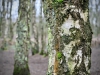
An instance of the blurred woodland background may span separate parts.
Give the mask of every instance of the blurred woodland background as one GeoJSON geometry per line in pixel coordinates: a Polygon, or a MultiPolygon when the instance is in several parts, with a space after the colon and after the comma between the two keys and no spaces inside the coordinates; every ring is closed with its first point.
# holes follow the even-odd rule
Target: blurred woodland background
{"type": "MultiPolygon", "coordinates": [[[[17,23],[18,13],[19,0],[0,0],[0,41],[2,41],[2,45],[0,45],[1,48],[0,49],[3,50],[7,49],[10,46],[15,44],[17,35],[16,32],[17,23]]],[[[44,18],[43,8],[42,1],[40,0],[35,0],[37,1],[32,1],[31,6],[32,6],[31,11],[31,17],[30,17],[32,21],[30,31],[30,37],[32,44],[33,47],[31,47],[36,49],[34,51],[38,53],[38,52],[41,53],[42,51],[46,53],[47,53],[48,45],[47,47],[48,43],[48,37],[51,36],[47,34],[49,34],[49,30],[46,25],[45,16],[44,18]]],[[[99,36],[100,32],[100,20],[99,22],[100,17],[99,12],[100,14],[100,1],[98,0],[90,0],[89,5],[90,16],[89,16],[92,29],[93,33],[93,41],[95,41],[99,43],[100,41],[99,39],[98,39],[100,35],[99,36]]]]}
{"type": "MultiPolygon", "coordinates": [[[[28,33],[29,37],[28,37],[30,41],[29,53],[29,57],[30,56],[37,54],[44,55],[44,56],[48,56],[48,53],[51,47],[51,40],[48,39],[52,38],[50,29],[48,27],[43,11],[43,1],[41,0],[29,0],[32,2],[29,5],[31,6],[30,11],[29,9],[28,15],[31,15],[28,17],[30,24],[30,29],[28,33]]],[[[19,21],[18,18],[18,14],[20,10],[19,11],[20,0],[0,0],[0,52],[2,53],[3,51],[12,50],[16,50],[16,39],[18,36],[17,32],[16,30],[18,26],[17,26],[19,21]]],[[[100,46],[100,17],[99,12],[100,14],[100,0],[89,0],[89,16],[91,27],[93,32],[92,45],[93,50],[95,50],[97,48],[98,51],[100,48],[99,46],[100,46]]],[[[93,72],[92,73],[94,74],[92,75],[96,75],[95,72],[97,71],[93,71],[94,70],[96,69],[94,68],[92,70],[93,72]]],[[[47,64],[48,58],[46,58],[42,60],[44,60],[45,62],[45,59],[47,64]]],[[[0,75],[7,75],[1,73],[0,75]]],[[[96,61],[96,60],[92,60],[94,64],[94,61],[96,61]]],[[[0,62],[2,61],[0,57],[0,62]]],[[[94,66],[97,64],[95,62],[94,66]]],[[[100,71],[100,67],[99,66],[99,71],[100,71]]],[[[98,65],[100,62],[99,60],[98,65]]],[[[2,59],[3,58],[1,54],[2,59]]],[[[98,58],[100,57],[98,56],[97,56],[98,58]]],[[[36,75],[35,72],[34,75],[36,75]]],[[[96,52],[100,52],[100,51],[99,51],[96,52]]],[[[95,53],[94,56],[96,55],[95,53]]],[[[99,73],[98,75],[100,74],[100,72],[99,73]]],[[[94,59],[94,57],[92,58],[94,59]]],[[[43,74],[45,74],[44,72],[43,74]]],[[[27,61],[27,58],[26,59],[27,61]]]]}

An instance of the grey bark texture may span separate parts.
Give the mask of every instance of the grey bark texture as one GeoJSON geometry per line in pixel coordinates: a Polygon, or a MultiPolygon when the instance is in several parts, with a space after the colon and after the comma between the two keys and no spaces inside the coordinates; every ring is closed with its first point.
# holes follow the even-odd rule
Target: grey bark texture
{"type": "Polygon", "coordinates": [[[19,11],[18,21],[17,30],[17,34],[18,34],[16,47],[15,58],[14,70],[13,75],[30,75],[30,73],[28,65],[28,51],[30,48],[30,37],[29,33],[30,29],[29,30],[30,26],[30,12],[29,14],[30,10],[30,0],[19,0],[19,8],[18,13],[19,11]]]}
{"type": "Polygon", "coordinates": [[[89,12],[88,8],[89,0],[66,0],[68,1],[62,0],[54,0],[56,1],[50,0],[44,0],[44,10],[45,16],[47,20],[48,24],[51,29],[52,39],[51,37],[52,43],[50,44],[52,44],[49,56],[49,62],[48,71],[47,75],[90,75],[91,59],[91,47],[92,31],[90,26],[89,17],[89,12]]]}

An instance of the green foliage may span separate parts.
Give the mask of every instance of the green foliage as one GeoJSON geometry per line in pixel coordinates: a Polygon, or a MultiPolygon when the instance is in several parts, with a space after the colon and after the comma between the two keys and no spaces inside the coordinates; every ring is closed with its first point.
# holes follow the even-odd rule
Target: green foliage
{"type": "Polygon", "coordinates": [[[63,54],[61,52],[57,52],[57,58],[60,59],[61,59],[63,54]]]}
{"type": "Polygon", "coordinates": [[[7,41],[5,39],[2,41],[2,45],[0,49],[1,50],[7,50],[7,41]]]}
{"type": "Polygon", "coordinates": [[[43,55],[44,54],[44,50],[41,50],[40,55],[43,55]]]}
{"type": "Polygon", "coordinates": [[[60,3],[64,1],[62,0],[55,0],[60,3]]]}
{"type": "Polygon", "coordinates": [[[62,0],[52,0],[53,3],[62,3],[64,1],[62,0]]]}
{"type": "Polygon", "coordinates": [[[38,53],[38,49],[37,51],[33,46],[32,49],[32,55],[33,55],[38,53]]]}
{"type": "Polygon", "coordinates": [[[63,2],[63,0],[53,0],[52,3],[55,9],[55,7],[57,7],[61,6],[63,2]]]}
{"type": "Polygon", "coordinates": [[[43,55],[44,57],[48,56],[48,53],[44,53],[43,55]]]}
{"type": "Polygon", "coordinates": [[[27,63],[26,67],[20,68],[22,67],[16,67],[15,65],[13,75],[30,75],[28,64],[27,63]]]}
{"type": "Polygon", "coordinates": [[[0,50],[7,50],[7,47],[1,46],[0,50]]]}

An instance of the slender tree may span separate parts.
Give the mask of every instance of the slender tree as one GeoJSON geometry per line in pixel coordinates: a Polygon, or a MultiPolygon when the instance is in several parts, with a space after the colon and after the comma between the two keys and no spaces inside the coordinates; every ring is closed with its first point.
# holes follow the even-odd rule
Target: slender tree
{"type": "Polygon", "coordinates": [[[2,27],[1,25],[2,30],[1,28],[2,34],[3,39],[5,34],[5,33],[4,29],[5,31],[5,21],[6,9],[5,10],[6,4],[5,6],[6,1],[4,0],[2,2],[2,10],[3,8],[2,13],[2,27]]]}
{"type": "Polygon", "coordinates": [[[1,23],[0,27],[1,25],[0,29],[1,27],[0,33],[1,31],[2,44],[1,48],[0,49],[1,50],[6,50],[7,48],[7,44],[6,40],[7,42],[6,37],[6,19],[7,9],[6,11],[7,4],[6,6],[7,1],[3,0],[0,2],[2,2],[1,11],[2,9],[1,14],[1,23]]]}
{"type": "Polygon", "coordinates": [[[11,22],[12,22],[11,16],[12,17],[11,13],[12,11],[12,6],[13,0],[10,0],[10,4],[11,2],[10,6],[10,40],[12,40],[14,35],[13,30],[14,26],[11,22]]]}
{"type": "Polygon", "coordinates": [[[89,12],[88,8],[89,0],[44,0],[44,12],[46,16],[44,17],[46,17],[49,24],[50,29],[51,27],[52,39],[52,45],[49,56],[49,62],[48,71],[47,75],[90,75],[91,59],[91,45],[92,33],[89,21],[89,12]]]}
{"type": "Polygon", "coordinates": [[[41,46],[40,50],[40,54],[46,54],[48,52],[46,51],[45,50],[45,46],[47,45],[45,45],[47,41],[46,40],[46,32],[44,32],[46,28],[45,25],[45,21],[43,15],[43,11],[42,0],[40,0],[40,12],[39,19],[40,23],[39,21],[40,31],[41,29],[40,34],[40,42],[41,40],[40,46],[41,46]]]}
{"type": "Polygon", "coordinates": [[[17,40],[16,50],[15,55],[15,59],[14,70],[13,75],[30,75],[30,73],[28,63],[28,52],[30,44],[30,39],[29,41],[30,37],[29,33],[30,29],[29,31],[30,26],[29,28],[30,24],[30,12],[29,14],[30,10],[30,0],[19,0],[19,9],[18,13],[19,13],[18,19],[17,32],[18,35],[17,40]]]}
{"type": "Polygon", "coordinates": [[[0,0],[0,38],[2,35],[2,29],[1,31],[2,27],[2,9],[1,11],[2,7],[2,0],[0,0]]]}

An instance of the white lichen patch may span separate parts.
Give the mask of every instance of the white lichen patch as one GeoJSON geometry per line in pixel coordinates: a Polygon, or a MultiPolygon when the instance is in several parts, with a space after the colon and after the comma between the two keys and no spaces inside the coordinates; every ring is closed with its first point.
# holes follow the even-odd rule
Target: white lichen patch
{"type": "Polygon", "coordinates": [[[90,61],[89,57],[85,57],[84,63],[85,63],[86,70],[88,71],[88,67],[87,67],[89,63],[89,59],[90,61]]]}
{"type": "Polygon", "coordinates": [[[77,51],[75,56],[73,58],[71,55],[72,50],[76,43],[80,42],[80,40],[73,40],[75,41],[71,41],[68,45],[65,45],[65,47],[63,51],[62,51],[65,57],[66,57],[66,61],[70,70],[73,71],[76,64],[75,60],[77,60],[77,56],[79,56],[79,61],[80,59],[79,63],[81,63],[82,53],[82,51],[80,50],[77,51]]]}
{"type": "Polygon", "coordinates": [[[70,34],[69,29],[73,27],[74,23],[72,19],[69,17],[70,18],[63,23],[61,28],[63,29],[65,34],[70,34]]]}
{"type": "Polygon", "coordinates": [[[80,66],[82,59],[82,50],[78,50],[76,55],[74,57],[75,60],[78,60],[78,65],[76,66],[80,66]]]}
{"type": "Polygon", "coordinates": [[[56,52],[55,50],[52,50],[49,55],[49,66],[48,64],[49,68],[48,66],[48,72],[52,70],[49,69],[54,65],[56,52]]]}
{"type": "Polygon", "coordinates": [[[83,19],[86,23],[88,19],[88,12],[87,11],[85,12],[80,11],[82,12],[80,12],[81,18],[83,18],[83,19]]]}
{"type": "Polygon", "coordinates": [[[78,50],[77,52],[77,56],[82,57],[82,50],[78,50]]]}
{"type": "Polygon", "coordinates": [[[63,29],[65,34],[70,35],[72,33],[68,30],[73,27],[78,28],[80,28],[79,21],[80,20],[74,21],[71,16],[69,16],[69,18],[63,23],[61,28],[63,29]]]}
{"type": "Polygon", "coordinates": [[[80,28],[79,21],[79,20],[75,21],[74,20],[74,24],[75,28],[80,28]]]}
{"type": "Polygon", "coordinates": [[[73,46],[75,46],[75,41],[71,41],[67,46],[66,44],[64,50],[62,50],[63,53],[66,58],[66,62],[68,62],[68,58],[70,57],[72,50],[73,46]]]}
{"type": "Polygon", "coordinates": [[[74,70],[74,66],[75,68],[76,63],[72,61],[69,61],[68,64],[69,70],[70,68],[71,74],[74,70]]]}

